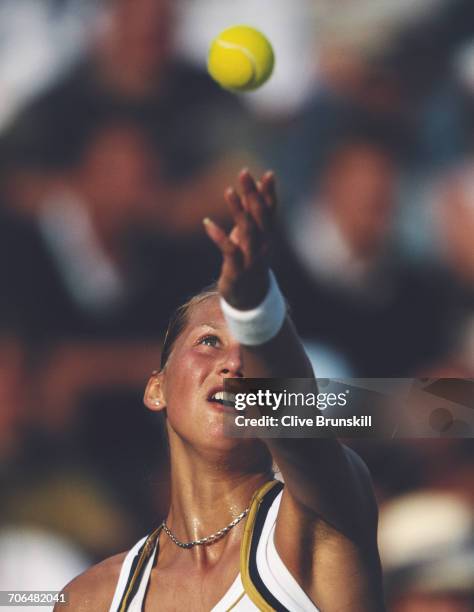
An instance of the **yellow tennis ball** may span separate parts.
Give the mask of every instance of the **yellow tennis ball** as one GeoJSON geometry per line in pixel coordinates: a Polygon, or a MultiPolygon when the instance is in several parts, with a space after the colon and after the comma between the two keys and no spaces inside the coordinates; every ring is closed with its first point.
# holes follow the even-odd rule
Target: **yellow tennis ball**
{"type": "Polygon", "coordinates": [[[273,70],[274,62],[274,55],[272,47],[267,38],[260,31],[248,26],[240,25],[228,28],[219,34],[211,43],[208,59],[208,70],[213,79],[224,88],[236,91],[246,91],[253,90],[261,86],[270,76],[273,70]]]}

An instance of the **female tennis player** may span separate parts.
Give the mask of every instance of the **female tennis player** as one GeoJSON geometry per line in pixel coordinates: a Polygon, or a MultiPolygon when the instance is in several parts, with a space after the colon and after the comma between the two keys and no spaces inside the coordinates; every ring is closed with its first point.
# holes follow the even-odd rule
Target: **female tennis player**
{"type": "Polygon", "coordinates": [[[381,612],[384,608],[376,537],[377,511],[368,471],[360,459],[335,439],[243,439],[224,436],[223,380],[227,377],[251,377],[266,378],[313,377],[312,369],[286,310],[283,298],[267,263],[276,206],[274,176],[267,172],[258,183],[246,169],[239,175],[240,193],[230,187],[224,194],[235,224],[229,234],[208,218],[204,222],[206,232],[222,253],[222,267],[216,290],[202,293],[180,309],[170,324],[163,351],[160,371],[152,374],[145,393],[145,403],[150,409],[164,412],[168,437],[171,469],[171,502],[165,521],[127,553],[119,554],[94,566],[65,587],[71,611],[196,611],[214,612],[259,610],[381,612]],[[285,484],[274,479],[272,463],[277,463],[285,484]]]}

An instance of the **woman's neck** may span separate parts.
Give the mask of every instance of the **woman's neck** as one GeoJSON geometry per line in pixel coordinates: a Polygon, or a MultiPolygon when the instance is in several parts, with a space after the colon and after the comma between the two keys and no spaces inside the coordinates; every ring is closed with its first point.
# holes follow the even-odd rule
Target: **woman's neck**
{"type": "MultiPolygon", "coordinates": [[[[178,448],[173,444],[171,467],[171,490],[170,507],[166,521],[167,526],[179,540],[187,542],[211,535],[227,525],[248,507],[255,491],[273,476],[271,471],[261,467],[266,464],[260,460],[260,466],[256,462],[252,465],[244,465],[225,460],[215,461],[196,452],[178,448]]],[[[234,528],[220,541],[215,542],[212,546],[196,546],[190,550],[195,561],[208,562],[217,561],[227,548],[240,541],[243,523],[234,528]]],[[[252,453],[242,453],[247,456],[252,453]]],[[[160,544],[164,541],[161,537],[160,544]]]]}

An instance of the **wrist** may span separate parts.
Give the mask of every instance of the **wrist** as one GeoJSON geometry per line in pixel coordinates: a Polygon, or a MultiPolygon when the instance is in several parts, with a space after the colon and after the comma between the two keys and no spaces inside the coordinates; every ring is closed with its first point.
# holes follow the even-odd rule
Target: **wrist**
{"type": "Polygon", "coordinates": [[[219,285],[219,291],[222,297],[229,305],[238,310],[246,311],[255,308],[264,301],[270,286],[270,271],[267,265],[263,265],[258,268],[244,274],[237,280],[231,283],[219,285]]]}
{"type": "Polygon", "coordinates": [[[236,308],[234,304],[231,304],[221,296],[221,307],[228,326],[231,333],[240,344],[251,346],[263,344],[267,342],[277,335],[281,328],[286,316],[286,305],[273,272],[269,269],[266,273],[266,280],[267,288],[263,297],[258,304],[252,308],[236,308]]]}

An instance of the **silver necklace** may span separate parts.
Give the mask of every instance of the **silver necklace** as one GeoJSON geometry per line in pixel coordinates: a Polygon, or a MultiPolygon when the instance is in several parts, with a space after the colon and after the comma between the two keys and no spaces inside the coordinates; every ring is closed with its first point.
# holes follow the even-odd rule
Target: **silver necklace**
{"type": "Polygon", "coordinates": [[[251,507],[248,507],[226,526],[219,530],[209,536],[187,542],[182,542],[173,534],[164,520],[161,525],[161,528],[170,538],[176,545],[182,548],[188,549],[198,545],[208,545],[213,543],[224,536],[244,518],[248,513],[251,507]]]}

